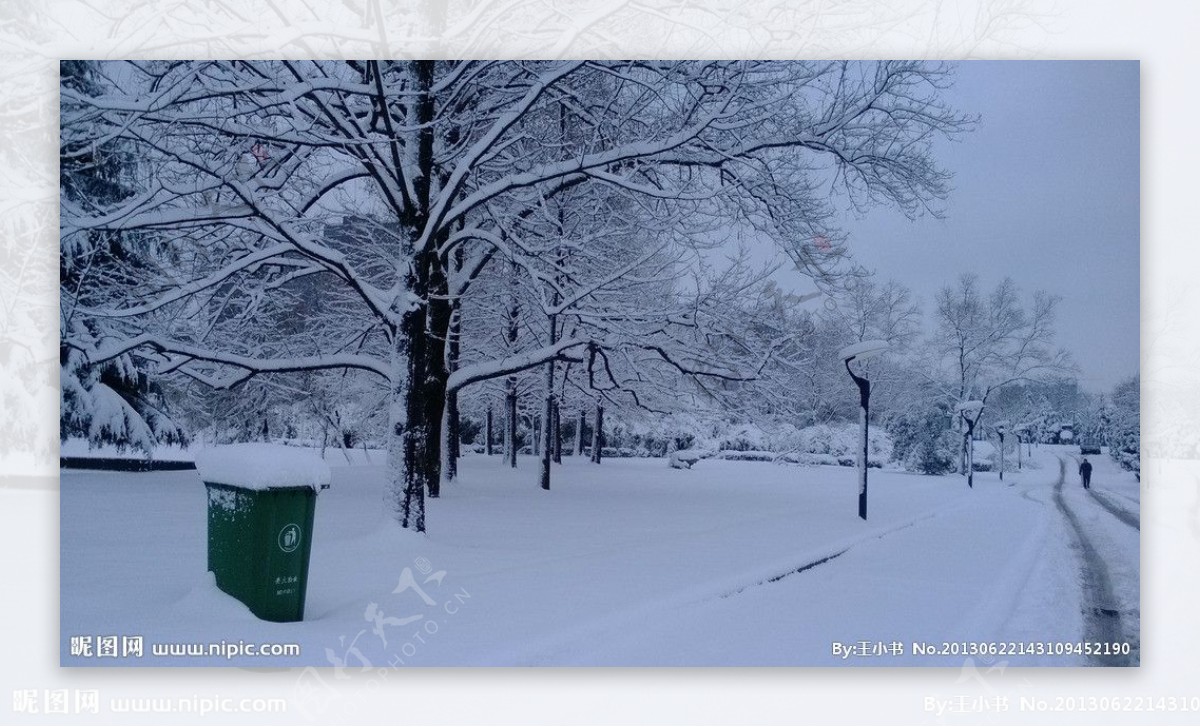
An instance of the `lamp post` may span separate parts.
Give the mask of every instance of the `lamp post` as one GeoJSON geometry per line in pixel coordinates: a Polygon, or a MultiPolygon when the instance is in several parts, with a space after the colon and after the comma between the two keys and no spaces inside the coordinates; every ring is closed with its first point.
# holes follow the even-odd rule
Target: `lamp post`
{"type": "Polygon", "coordinates": [[[995,428],[999,436],[1000,442],[999,480],[1003,482],[1005,467],[1005,438],[1008,422],[1006,421],[996,422],[995,428]]]}
{"type": "Polygon", "coordinates": [[[958,407],[959,414],[967,424],[967,450],[966,473],[968,486],[973,488],[973,432],[984,405],[982,401],[971,400],[961,403],[958,407]]]}
{"type": "Polygon", "coordinates": [[[858,510],[860,518],[867,520],[867,497],[869,442],[868,438],[870,383],[866,377],[855,374],[850,365],[852,361],[860,361],[884,352],[890,346],[886,340],[870,340],[850,345],[841,350],[838,356],[843,362],[847,371],[858,387],[860,395],[861,447],[859,458],[859,505],[858,510]]]}

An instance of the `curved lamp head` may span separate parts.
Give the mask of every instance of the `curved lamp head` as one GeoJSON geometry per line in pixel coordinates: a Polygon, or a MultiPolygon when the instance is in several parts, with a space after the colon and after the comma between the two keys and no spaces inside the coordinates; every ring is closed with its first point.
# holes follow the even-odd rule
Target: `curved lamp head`
{"type": "Polygon", "coordinates": [[[994,426],[998,433],[1002,436],[1008,432],[1009,422],[1006,420],[1001,420],[1003,421],[996,422],[994,426]]]}
{"type": "Polygon", "coordinates": [[[885,340],[868,340],[849,345],[841,349],[837,355],[840,361],[861,360],[883,353],[888,349],[890,344],[885,340]]]}

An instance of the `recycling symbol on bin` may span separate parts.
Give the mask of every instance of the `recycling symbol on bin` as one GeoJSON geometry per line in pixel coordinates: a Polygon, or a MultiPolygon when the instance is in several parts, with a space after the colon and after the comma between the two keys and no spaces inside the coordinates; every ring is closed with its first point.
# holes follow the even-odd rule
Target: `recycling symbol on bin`
{"type": "Polygon", "coordinates": [[[278,536],[277,540],[279,548],[284,552],[288,553],[292,552],[299,546],[301,538],[301,532],[299,526],[294,523],[289,523],[282,528],[278,536]]]}

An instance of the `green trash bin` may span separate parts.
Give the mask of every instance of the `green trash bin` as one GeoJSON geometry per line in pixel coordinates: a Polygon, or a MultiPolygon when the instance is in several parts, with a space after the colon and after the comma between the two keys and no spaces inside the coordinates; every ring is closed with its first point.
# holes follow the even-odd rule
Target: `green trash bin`
{"type": "Polygon", "coordinates": [[[320,457],[305,450],[277,445],[245,444],[210,448],[197,455],[197,468],[207,489],[207,564],[221,590],[245,604],[258,617],[269,622],[303,621],[317,492],[329,484],[329,469],[320,457]]]}

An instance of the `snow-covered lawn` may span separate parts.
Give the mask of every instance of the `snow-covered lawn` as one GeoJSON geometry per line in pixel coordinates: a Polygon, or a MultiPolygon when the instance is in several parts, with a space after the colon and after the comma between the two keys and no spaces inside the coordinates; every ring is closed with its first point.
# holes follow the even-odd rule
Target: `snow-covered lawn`
{"type": "MultiPolygon", "coordinates": [[[[300,665],[330,666],[611,664],[716,665],[964,665],[964,656],[914,657],[911,642],[1077,640],[1082,634],[1077,567],[1050,496],[1059,468],[1050,449],[1034,452],[1042,467],[1008,474],[1002,484],[994,473],[976,473],[974,491],[958,476],[932,477],[872,470],[869,522],[859,520],[854,468],[704,460],[690,470],[670,469],[663,459],[609,459],[599,466],[567,457],[548,493],[536,488],[534,459],[523,457],[517,470],[503,468],[498,457],[465,456],[460,478],[429,504],[429,535],[420,537],[392,526],[382,509],[382,465],[337,466],[341,452],[329,451],[334,485],[318,497],[305,622],[282,625],[257,620],[239,603],[215,589],[205,571],[205,491],[195,471],[138,473],[62,472],[61,651],[63,664],[300,665]],[[152,643],[299,643],[299,658],[153,657],[152,643]],[[71,636],[144,635],[144,659],[71,656],[71,636]],[[903,656],[839,657],[833,643],[857,644],[860,640],[903,643],[903,656]]],[[[988,657],[1013,664],[1081,664],[1080,657],[988,657]]]]}

